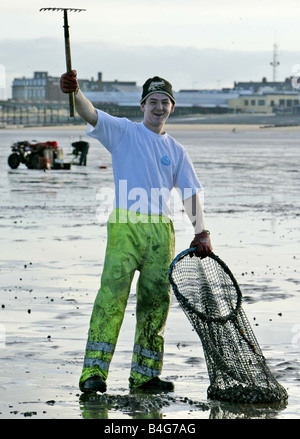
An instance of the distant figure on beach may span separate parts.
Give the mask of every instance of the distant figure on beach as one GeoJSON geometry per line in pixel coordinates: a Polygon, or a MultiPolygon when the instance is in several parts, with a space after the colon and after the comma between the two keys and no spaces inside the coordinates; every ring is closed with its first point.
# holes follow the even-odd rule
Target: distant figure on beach
{"type": "Polygon", "coordinates": [[[171,290],[168,278],[169,265],[174,257],[175,237],[173,225],[169,215],[168,203],[171,191],[175,186],[180,194],[186,212],[194,227],[195,234],[189,247],[196,247],[196,255],[203,258],[209,255],[212,251],[209,233],[205,228],[203,211],[199,197],[199,193],[202,189],[190,158],[183,146],[164,131],[165,122],[174,110],[175,102],[171,84],[166,80],[157,76],[150,78],[144,83],[140,104],[143,115],[143,122],[133,122],[125,118],[114,117],[96,108],[83,94],[79,88],[77,80],[77,71],[61,75],[61,90],[65,93],[75,92],[75,101],[77,113],[87,122],[87,134],[96,139],[111,153],[115,184],[114,208],[109,217],[107,224],[107,247],[100,288],[95,300],[90,323],[82,373],[79,383],[81,392],[105,392],[107,388],[106,381],[123,319],[135,271],[140,272],[136,293],[136,325],[129,384],[131,391],[141,390],[174,391],[174,383],[159,379],[163,364],[164,342],[164,331],[171,301],[171,290]]]}
{"type": "Polygon", "coordinates": [[[89,148],[89,143],[81,140],[79,141],[73,142],[72,145],[74,148],[73,153],[77,158],[78,154],[80,158],[79,161],[79,165],[82,166],[86,166],[87,162],[87,156],[89,148]]]}

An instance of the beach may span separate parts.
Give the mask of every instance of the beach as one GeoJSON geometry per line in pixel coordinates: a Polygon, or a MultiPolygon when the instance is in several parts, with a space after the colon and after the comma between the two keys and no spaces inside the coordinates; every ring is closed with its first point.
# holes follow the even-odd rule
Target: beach
{"type": "MultiPolygon", "coordinates": [[[[164,364],[162,377],[175,383],[175,392],[159,395],[131,394],[128,387],[135,323],[135,289],[138,273],[134,279],[126,313],[107,382],[107,394],[83,395],[78,388],[92,307],[99,287],[106,246],[106,221],[108,214],[103,196],[114,189],[110,154],[96,141],[85,135],[85,126],[48,127],[7,129],[1,130],[0,157],[1,185],[0,328],[0,418],[69,419],[93,418],[110,420],[155,419],[183,420],[244,418],[251,419],[298,419],[300,414],[299,353],[300,340],[299,249],[299,153],[300,127],[261,128],[260,124],[172,124],[167,125],[167,131],[183,144],[189,152],[200,180],[204,187],[204,203],[206,226],[210,231],[214,251],[230,268],[239,283],[243,296],[243,307],[272,372],[289,393],[289,402],[273,406],[244,406],[208,400],[206,393],[209,381],[200,340],[182,311],[174,295],[166,327],[164,364]],[[34,139],[39,141],[56,140],[64,152],[65,158],[71,160],[72,142],[82,139],[90,143],[86,166],[72,166],[70,170],[29,170],[22,164],[15,171],[9,168],[7,160],[12,142],[34,139]]],[[[193,236],[193,230],[175,197],[171,212],[176,234],[176,254],[188,248],[193,236]]]]}

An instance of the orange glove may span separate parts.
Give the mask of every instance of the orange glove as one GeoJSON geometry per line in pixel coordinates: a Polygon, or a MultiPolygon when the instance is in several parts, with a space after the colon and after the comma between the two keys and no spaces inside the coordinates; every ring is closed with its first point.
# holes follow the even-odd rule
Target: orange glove
{"type": "Polygon", "coordinates": [[[196,234],[193,240],[190,245],[190,247],[196,247],[195,254],[197,256],[203,258],[207,257],[212,251],[212,247],[208,230],[204,230],[200,233],[196,234]]]}
{"type": "Polygon", "coordinates": [[[63,93],[68,93],[77,92],[79,89],[79,85],[77,79],[77,74],[76,70],[73,70],[69,73],[65,73],[61,75],[60,82],[60,87],[63,93]]]}

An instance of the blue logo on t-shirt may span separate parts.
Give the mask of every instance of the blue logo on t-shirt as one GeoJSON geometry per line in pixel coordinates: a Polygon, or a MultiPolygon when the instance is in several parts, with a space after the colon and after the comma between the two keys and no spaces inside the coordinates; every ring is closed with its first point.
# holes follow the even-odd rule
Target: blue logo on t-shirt
{"type": "Polygon", "coordinates": [[[167,155],[161,158],[161,163],[166,166],[169,166],[171,162],[169,157],[167,155]]]}

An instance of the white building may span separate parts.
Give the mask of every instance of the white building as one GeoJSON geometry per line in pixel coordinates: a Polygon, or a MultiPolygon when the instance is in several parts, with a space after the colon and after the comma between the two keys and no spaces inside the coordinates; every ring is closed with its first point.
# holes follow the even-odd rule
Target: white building
{"type": "MultiPolygon", "coordinates": [[[[183,90],[174,93],[177,107],[191,107],[214,108],[228,108],[228,103],[229,99],[233,99],[239,96],[239,92],[216,90],[183,90]]],[[[123,106],[138,106],[141,98],[142,91],[142,87],[136,87],[136,91],[124,92],[84,92],[84,94],[89,100],[95,104],[111,104],[123,106]]]]}

